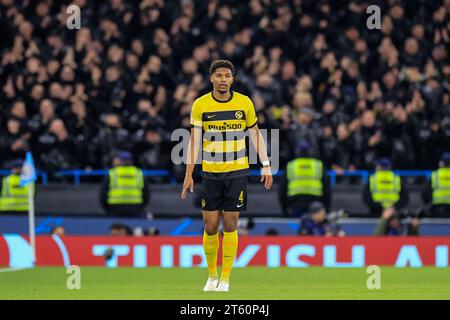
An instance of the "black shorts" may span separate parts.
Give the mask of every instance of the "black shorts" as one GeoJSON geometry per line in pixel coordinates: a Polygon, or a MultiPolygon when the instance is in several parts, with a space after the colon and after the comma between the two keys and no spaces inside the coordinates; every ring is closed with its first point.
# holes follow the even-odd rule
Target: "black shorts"
{"type": "Polygon", "coordinates": [[[232,178],[220,180],[216,179],[203,178],[202,187],[202,210],[211,211],[221,210],[228,211],[241,211],[246,210],[247,202],[247,190],[248,176],[232,178]]]}

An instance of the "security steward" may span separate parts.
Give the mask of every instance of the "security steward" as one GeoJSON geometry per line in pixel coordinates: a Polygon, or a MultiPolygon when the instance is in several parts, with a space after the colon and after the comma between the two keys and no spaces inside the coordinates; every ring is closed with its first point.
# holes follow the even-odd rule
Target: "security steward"
{"type": "Polygon", "coordinates": [[[422,194],[423,200],[426,206],[425,214],[428,216],[437,217],[450,217],[450,152],[445,152],[442,156],[439,163],[439,168],[432,173],[431,179],[422,194]]]}
{"type": "Polygon", "coordinates": [[[141,169],[133,165],[133,159],[130,152],[124,151],[118,153],[113,160],[113,165],[103,183],[100,194],[100,201],[103,208],[108,215],[119,216],[134,217],[143,215],[146,206],[149,200],[149,188],[148,183],[145,179],[141,169]]]}
{"type": "Polygon", "coordinates": [[[12,162],[10,167],[11,173],[7,176],[3,177],[2,182],[0,186],[0,211],[3,213],[27,213],[29,209],[29,189],[32,188],[33,194],[34,196],[35,192],[35,187],[34,183],[30,183],[25,186],[21,186],[20,182],[21,178],[20,177],[22,169],[23,160],[17,159],[12,162]]]}
{"type": "Polygon", "coordinates": [[[363,200],[369,209],[371,217],[380,217],[381,215],[386,209],[393,208],[398,212],[398,211],[406,208],[409,200],[408,193],[405,186],[402,182],[400,177],[392,171],[391,161],[386,158],[382,158],[376,163],[375,173],[370,176],[369,183],[364,187],[363,196],[363,200]]]}
{"type": "Polygon", "coordinates": [[[281,206],[285,215],[289,213],[294,216],[299,217],[308,212],[310,207],[313,202],[319,202],[324,204],[326,210],[330,210],[331,192],[328,179],[326,175],[322,161],[313,156],[310,144],[304,140],[299,143],[296,153],[298,157],[288,162],[281,183],[279,197],[281,206]]]}

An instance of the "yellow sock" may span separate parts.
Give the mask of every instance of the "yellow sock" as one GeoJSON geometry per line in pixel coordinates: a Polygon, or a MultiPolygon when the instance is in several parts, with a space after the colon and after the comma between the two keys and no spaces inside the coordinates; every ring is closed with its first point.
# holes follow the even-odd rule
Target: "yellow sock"
{"type": "Polygon", "coordinates": [[[217,259],[219,244],[219,233],[218,233],[214,235],[209,235],[205,232],[204,231],[203,238],[203,242],[204,250],[208,267],[209,277],[210,278],[218,278],[217,265],[217,259]]]}
{"type": "Polygon", "coordinates": [[[237,230],[230,232],[223,232],[224,236],[223,238],[222,249],[223,256],[222,263],[222,271],[221,275],[220,280],[221,281],[229,282],[230,275],[233,263],[237,252],[238,242],[238,234],[237,230]]]}

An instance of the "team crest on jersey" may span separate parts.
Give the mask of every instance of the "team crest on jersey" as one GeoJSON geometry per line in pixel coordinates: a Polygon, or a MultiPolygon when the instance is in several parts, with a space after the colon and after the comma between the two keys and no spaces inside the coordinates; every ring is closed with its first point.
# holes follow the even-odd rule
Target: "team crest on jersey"
{"type": "Polygon", "coordinates": [[[203,208],[204,208],[206,204],[205,199],[202,199],[201,203],[202,207],[203,208]]]}
{"type": "Polygon", "coordinates": [[[237,119],[241,119],[243,116],[243,115],[242,111],[236,111],[235,116],[237,119]]]}

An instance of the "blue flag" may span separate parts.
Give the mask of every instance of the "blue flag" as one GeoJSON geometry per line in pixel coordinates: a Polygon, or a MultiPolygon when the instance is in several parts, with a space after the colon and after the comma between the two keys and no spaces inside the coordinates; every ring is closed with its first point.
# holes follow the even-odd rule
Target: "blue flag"
{"type": "Polygon", "coordinates": [[[37,180],[37,175],[36,170],[31,152],[27,152],[26,154],[26,158],[23,165],[22,172],[20,178],[21,178],[20,182],[21,186],[25,186],[28,184],[37,180]]]}

